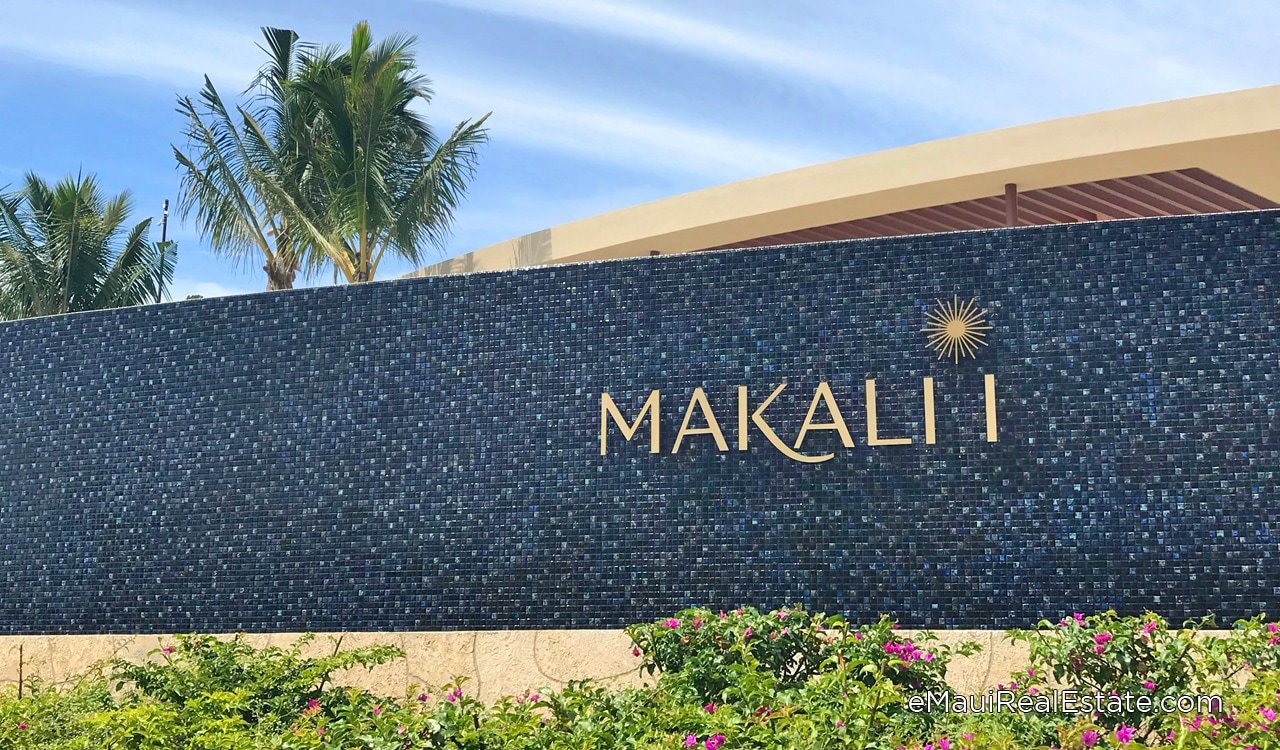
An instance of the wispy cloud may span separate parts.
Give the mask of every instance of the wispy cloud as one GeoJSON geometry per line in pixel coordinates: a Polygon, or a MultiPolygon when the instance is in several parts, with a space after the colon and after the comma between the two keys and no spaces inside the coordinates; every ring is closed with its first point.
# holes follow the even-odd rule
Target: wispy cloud
{"type": "Polygon", "coordinates": [[[1247,3],[1115,3],[1081,0],[1040,3],[992,0],[957,3],[834,4],[816,0],[800,0],[782,5],[757,3],[635,4],[612,0],[418,0],[481,13],[558,26],[671,51],[728,69],[748,66],[769,77],[813,90],[816,98],[878,107],[895,107],[958,132],[1068,114],[1255,85],[1270,81],[1251,60],[1274,59],[1269,42],[1254,38],[1254,55],[1233,45],[1236,39],[1253,36],[1248,28],[1273,28],[1278,10],[1247,3]]]}
{"type": "Polygon", "coordinates": [[[1280,18],[1277,7],[1246,3],[1221,2],[1208,5],[1192,2],[1114,3],[1091,0],[1061,0],[1055,3],[1025,3],[1014,0],[973,0],[949,31],[957,38],[950,46],[960,53],[971,52],[967,59],[952,58],[963,80],[971,87],[983,83],[989,96],[1010,101],[1025,100],[1023,107],[1053,116],[1217,92],[1272,82],[1274,53],[1250,28],[1272,28],[1280,18]]]}
{"type": "MultiPolygon", "coordinates": [[[[835,91],[869,93],[915,103],[933,109],[957,102],[956,91],[945,72],[925,69],[906,60],[900,63],[887,56],[875,54],[862,45],[850,43],[837,50],[815,44],[813,40],[759,30],[740,25],[702,19],[693,13],[628,4],[611,0],[419,0],[426,2],[570,27],[602,35],[624,38],[704,58],[722,65],[736,66],[745,65],[835,91]]],[[[795,9],[811,18],[829,18],[832,9],[821,7],[809,11],[795,9]]]]}
{"type": "Polygon", "coordinates": [[[493,139],[574,155],[647,173],[691,175],[710,180],[731,180],[793,168],[833,158],[836,154],[818,149],[750,137],[713,126],[689,122],[633,106],[627,107],[580,100],[562,92],[523,86],[495,85],[488,81],[445,73],[433,76],[438,94],[431,105],[435,120],[443,127],[448,122],[493,111],[489,124],[493,139]]]}
{"type": "MultiPolygon", "coordinates": [[[[494,110],[491,126],[494,138],[525,146],[567,154],[644,173],[685,174],[712,181],[729,180],[798,166],[827,158],[830,154],[781,142],[769,141],[628,106],[587,102],[528,81],[505,78],[500,82],[432,69],[437,94],[434,115],[455,120],[494,110]]],[[[22,3],[5,11],[7,25],[23,32],[0,35],[0,49],[106,76],[132,76],[194,92],[207,73],[228,97],[253,78],[260,60],[257,29],[247,25],[238,26],[204,16],[155,8],[144,10],[117,3],[62,0],[58,2],[22,3]],[[192,42],[191,30],[199,29],[198,42],[192,42]]]]}
{"type": "Polygon", "coordinates": [[[432,2],[585,29],[608,35],[625,37],[730,63],[750,63],[776,71],[783,71],[843,86],[858,85],[904,93],[902,84],[909,82],[915,86],[943,83],[943,77],[852,50],[837,56],[782,38],[734,25],[704,20],[686,13],[607,0],[425,0],[432,2]]]}
{"type": "Polygon", "coordinates": [[[130,76],[195,91],[207,73],[213,80],[246,85],[258,70],[257,28],[251,24],[236,25],[204,17],[183,15],[158,8],[145,9],[120,3],[79,0],[7,3],[3,13],[7,32],[0,36],[0,49],[26,58],[75,67],[99,76],[130,76]]]}

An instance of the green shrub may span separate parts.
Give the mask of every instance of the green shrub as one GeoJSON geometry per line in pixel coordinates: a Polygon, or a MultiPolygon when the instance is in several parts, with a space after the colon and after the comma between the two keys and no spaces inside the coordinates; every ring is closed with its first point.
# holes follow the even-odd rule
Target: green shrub
{"type": "MultiPolygon", "coordinates": [[[[716,700],[746,672],[762,672],[772,675],[775,689],[791,689],[822,673],[849,669],[868,685],[884,677],[910,693],[942,688],[952,650],[926,631],[910,639],[899,636],[896,625],[886,616],[874,625],[858,628],[850,627],[843,617],[811,613],[798,605],[763,614],[751,607],[716,613],[703,609],[687,609],[670,618],[626,628],[645,671],[682,675],[702,700],[716,700]]],[[[968,642],[957,649],[960,654],[973,654],[981,647],[968,642]]]]}
{"type": "MultiPolygon", "coordinates": [[[[1111,611],[1088,616],[1078,612],[1055,623],[1041,621],[1033,631],[1009,631],[1009,639],[1029,645],[1031,666],[1020,687],[1024,690],[1044,690],[1052,685],[1089,694],[1147,695],[1155,699],[1185,695],[1218,695],[1224,698],[1239,697],[1241,685],[1255,684],[1280,668],[1280,627],[1265,622],[1265,615],[1236,622],[1232,633],[1226,637],[1202,633],[1216,624],[1211,617],[1187,621],[1178,630],[1171,630],[1165,620],[1152,612],[1124,618],[1111,611]]],[[[1145,711],[1135,709],[1104,713],[1091,721],[1088,727],[1105,735],[1131,729],[1135,737],[1157,740],[1175,738],[1188,732],[1182,716],[1153,708],[1145,711]]],[[[1220,722],[1229,722],[1233,712],[1223,709],[1197,721],[1218,730],[1220,722]]],[[[1071,717],[1059,716],[1056,724],[1066,725],[1071,717]]]]}
{"type": "Polygon", "coordinates": [[[112,708],[114,704],[105,679],[95,672],[66,688],[58,689],[37,679],[26,681],[21,697],[16,685],[0,686],[0,749],[15,748],[46,748],[65,747],[88,730],[85,718],[112,708]]]}
{"type": "Polygon", "coordinates": [[[1111,612],[1040,623],[1034,631],[1009,631],[1008,638],[1030,645],[1031,662],[1006,685],[1018,695],[1035,696],[1054,685],[1090,692],[1213,692],[1223,697],[1221,710],[1203,714],[948,713],[909,711],[910,701],[945,688],[946,669],[953,655],[974,653],[974,644],[947,649],[926,632],[905,637],[888,618],[857,628],[838,618],[791,607],[773,612],[685,610],[670,618],[630,627],[639,666],[657,678],[653,687],[611,690],[583,680],[557,690],[511,696],[485,707],[460,681],[397,699],[330,684],[334,673],[354,667],[370,668],[402,656],[395,648],[332,649],[327,656],[304,657],[310,637],[285,648],[254,648],[242,639],[184,636],[141,663],[113,661],[66,688],[29,682],[20,697],[15,687],[0,688],[0,749],[137,750],[597,750],[629,748],[790,750],[794,748],[881,750],[994,750],[1175,747],[1190,750],[1280,748],[1280,626],[1261,617],[1239,621],[1228,636],[1207,636],[1199,631],[1213,621],[1197,621],[1176,632],[1154,614],[1123,618],[1111,612]]]}

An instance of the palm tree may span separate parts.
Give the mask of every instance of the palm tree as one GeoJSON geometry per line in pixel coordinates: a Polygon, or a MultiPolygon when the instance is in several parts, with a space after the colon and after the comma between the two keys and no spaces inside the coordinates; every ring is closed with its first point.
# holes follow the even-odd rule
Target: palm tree
{"type": "MultiPolygon", "coordinates": [[[[488,115],[459,123],[442,142],[416,110],[428,104],[432,95],[428,80],[417,72],[413,55],[414,37],[395,36],[374,45],[367,22],[356,25],[348,50],[327,49],[311,56],[289,85],[299,99],[307,101],[317,115],[305,178],[278,178],[287,171],[287,160],[251,169],[252,180],[267,190],[290,225],[311,269],[331,264],[350,282],[372,281],[387,251],[418,264],[426,246],[441,247],[451,227],[456,210],[475,171],[476,148],[488,139],[483,125],[488,115]]],[[[256,155],[270,159],[276,152],[264,152],[256,155]]],[[[270,141],[262,134],[257,142],[270,141]]]]}
{"type": "Polygon", "coordinates": [[[282,180],[300,184],[307,167],[315,117],[305,101],[293,96],[289,85],[297,70],[308,61],[313,47],[299,42],[295,31],[265,27],[263,50],[269,58],[248,91],[255,93],[248,106],[229,109],[207,75],[197,103],[189,97],[179,97],[177,110],[186,117],[185,134],[192,150],[189,155],[174,145],[173,151],[181,172],[178,210],[184,218],[194,214],[202,234],[216,250],[243,261],[261,255],[269,291],[292,288],[301,260],[289,224],[272,201],[270,191],[263,189],[262,180],[282,180]]]}
{"type": "Polygon", "coordinates": [[[27,174],[22,188],[16,194],[0,197],[0,315],[10,319],[138,305],[162,300],[173,276],[175,256],[172,242],[153,243],[148,240],[150,218],[128,227],[131,204],[128,192],[104,200],[93,176],[67,178],[51,186],[34,174],[27,174]]]}

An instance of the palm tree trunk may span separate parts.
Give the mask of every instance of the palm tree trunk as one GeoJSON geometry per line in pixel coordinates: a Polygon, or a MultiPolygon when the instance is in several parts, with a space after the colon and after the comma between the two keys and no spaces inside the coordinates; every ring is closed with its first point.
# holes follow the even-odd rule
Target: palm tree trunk
{"type": "Polygon", "coordinates": [[[278,255],[267,262],[263,267],[268,279],[267,290],[270,291],[292,289],[297,273],[297,265],[281,261],[278,255]]]}
{"type": "Polygon", "coordinates": [[[368,231],[362,230],[360,238],[357,271],[357,283],[361,283],[369,281],[371,276],[370,260],[371,256],[370,246],[371,242],[368,231]]]}

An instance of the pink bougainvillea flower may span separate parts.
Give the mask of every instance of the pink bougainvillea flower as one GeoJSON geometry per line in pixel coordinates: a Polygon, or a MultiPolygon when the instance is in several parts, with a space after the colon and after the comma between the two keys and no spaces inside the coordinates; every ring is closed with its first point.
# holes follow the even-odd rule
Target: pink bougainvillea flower
{"type": "Polygon", "coordinates": [[[727,616],[726,612],[722,610],[719,614],[719,619],[722,620],[726,620],[727,616]]]}
{"type": "Polygon", "coordinates": [[[1095,635],[1093,641],[1094,639],[1095,644],[1104,645],[1112,640],[1113,638],[1112,634],[1108,632],[1102,632],[1095,635]]]}
{"type": "Polygon", "coordinates": [[[752,636],[754,632],[751,627],[746,627],[743,633],[743,638],[748,639],[752,636]]]}
{"type": "Polygon", "coordinates": [[[702,622],[701,618],[695,618],[692,623],[693,628],[696,630],[701,628],[702,622]]]}
{"type": "Polygon", "coordinates": [[[692,747],[696,746],[698,742],[697,737],[693,734],[688,734],[685,738],[683,743],[685,747],[692,747]]]}
{"type": "Polygon", "coordinates": [[[1155,620],[1147,622],[1143,627],[1142,631],[1144,635],[1149,635],[1153,632],[1158,628],[1158,624],[1155,620]]]}
{"type": "Polygon", "coordinates": [[[1267,631],[1270,633],[1275,633],[1280,632],[1280,624],[1274,623],[1275,622],[1267,624],[1267,631]]]}
{"type": "Polygon", "coordinates": [[[1271,708],[1265,707],[1260,707],[1259,710],[1261,714],[1268,722],[1275,721],[1277,716],[1277,712],[1271,708]]]}
{"type": "Polygon", "coordinates": [[[724,743],[726,738],[723,734],[715,734],[707,739],[704,744],[706,750],[717,750],[724,743]]]}
{"type": "Polygon", "coordinates": [[[1081,735],[1081,742],[1084,748],[1091,748],[1096,746],[1100,737],[1099,731],[1091,730],[1085,730],[1081,735]]]}
{"type": "Polygon", "coordinates": [[[637,647],[633,647],[632,652],[631,652],[634,657],[639,657],[641,656],[641,652],[639,648],[637,647]]]}
{"type": "Polygon", "coordinates": [[[711,714],[715,713],[716,709],[716,704],[712,703],[709,703],[704,706],[704,709],[707,713],[711,714]]]}
{"type": "Polygon", "coordinates": [[[399,725],[396,730],[397,734],[404,735],[407,731],[407,726],[399,725]]]}
{"type": "Polygon", "coordinates": [[[1093,651],[1094,649],[1095,654],[1102,655],[1105,651],[1105,646],[1101,645],[1095,645],[1093,651]]]}
{"type": "Polygon", "coordinates": [[[841,728],[845,726],[844,722],[841,720],[836,720],[834,724],[835,728],[841,728]]]}
{"type": "Polygon", "coordinates": [[[1153,681],[1149,680],[1145,680],[1142,684],[1143,688],[1149,691],[1153,691],[1156,689],[1156,685],[1153,681]]]}
{"type": "Polygon", "coordinates": [[[1085,619],[1083,613],[1079,612],[1074,612],[1072,616],[1076,623],[1080,625],[1084,625],[1085,619]]]}
{"type": "Polygon", "coordinates": [[[174,648],[171,646],[165,646],[160,650],[165,654],[170,654],[174,653],[174,648]]]}
{"type": "Polygon", "coordinates": [[[665,626],[670,629],[677,629],[680,625],[680,620],[676,618],[668,618],[664,623],[665,626]]]}
{"type": "Polygon", "coordinates": [[[532,693],[529,697],[529,701],[535,703],[540,701],[540,695],[537,693],[532,693]]]}
{"type": "Polygon", "coordinates": [[[430,700],[430,696],[425,693],[420,693],[417,699],[420,702],[426,702],[430,700]]]}
{"type": "Polygon", "coordinates": [[[864,637],[863,633],[859,632],[855,632],[853,637],[857,640],[862,640],[864,637]]]}
{"type": "Polygon", "coordinates": [[[790,614],[784,609],[776,612],[776,618],[780,621],[787,618],[790,614]]]}
{"type": "Polygon", "coordinates": [[[455,702],[462,697],[462,691],[460,687],[453,690],[446,695],[446,700],[450,702],[455,702]]]}
{"type": "Polygon", "coordinates": [[[382,708],[379,706],[373,706],[372,712],[374,716],[380,716],[382,712],[382,708]]]}
{"type": "Polygon", "coordinates": [[[23,722],[19,722],[17,725],[17,729],[22,730],[27,730],[29,727],[27,723],[23,722]]]}
{"type": "Polygon", "coordinates": [[[1128,744],[1132,739],[1136,731],[1135,728],[1123,724],[1115,731],[1116,740],[1122,745],[1128,744]]]}
{"type": "Polygon", "coordinates": [[[939,739],[936,746],[938,750],[951,750],[951,745],[948,738],[944,737],[939,739]]]}

